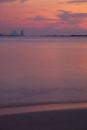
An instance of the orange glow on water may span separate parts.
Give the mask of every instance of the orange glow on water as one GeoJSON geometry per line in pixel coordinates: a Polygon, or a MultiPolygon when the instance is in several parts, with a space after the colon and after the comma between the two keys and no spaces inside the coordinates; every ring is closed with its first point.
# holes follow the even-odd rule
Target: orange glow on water
{"type": "MultiPolygon", "coordinates": [[[[12,43],[12,41],[13,40],[8,38],[4,40],[4,44],[0,44],[0,56],[1,62],[0,66],[1,70],[1,74],[0,77],[2,82],[0,83],[1,85],[0,92],[5,95],[4,96],[8,95],[8,97],[12,95],[16,94],[16,96],[19,100],[14,100],[12,101],[16,103],[25,102],[39,102],[48,101],[54,102],[58,101],[62,102],[67,101],[82,101],[87,99],[87,57],[87,48],[86,39],[71,39],[73,38],[57,39],[26,39],[27,38],[21,39],[17,39],[15,38],[12,43]]],[[[9,100],[6,102],[7,98],[6,97],[5,101],[0,100],[0,102],[4,102],[7,103],[11,101],[9,100]]]]}

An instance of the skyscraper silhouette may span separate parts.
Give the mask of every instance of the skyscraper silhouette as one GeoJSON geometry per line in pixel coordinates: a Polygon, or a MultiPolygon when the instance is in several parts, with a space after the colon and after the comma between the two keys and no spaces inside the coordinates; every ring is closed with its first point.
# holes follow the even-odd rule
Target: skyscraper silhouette
{"type": "Polygon", "coordinates": [[[24,34],[23,30],[21,30],[20,35],[20,36],[24,36],[24,34]]]}

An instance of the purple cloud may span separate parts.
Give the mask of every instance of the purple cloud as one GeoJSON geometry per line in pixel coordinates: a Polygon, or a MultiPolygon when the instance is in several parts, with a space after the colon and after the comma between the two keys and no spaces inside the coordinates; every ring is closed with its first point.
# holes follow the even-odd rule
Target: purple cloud
{"type": "Polygon", "coordinates": [[[18,0],[0,0],[1,3],[8,2],[13,2],[18,0]]]}
{"type": "Polygon", "coordinates": [[[25,1],[29,1],[27,0],[20,0],[20,2],[24,3],[25,1]]]}
{"type": "Polygon", "coordinates": [[[37,16],[32,20],[39,21],[43,21],[54,20],[52,19],[41,16],[37,16]]]}
{"type": "Polygon", "coordinates": [[[67,3],[83,3],[87,2],[87,0],[71,0],[67,1],[67,3]]]}
{"type": "Polygon", "coordinates": [[[60,10],[60,12],[57,16],[59,17],[61,22],[64,23],[68,24],[69,25],[75,25],[73,26],[79,25],[86,17],[87,19],[87,13],[73,13],[68,11],[62,10],[60,10]]]}
{"type": "Polygon", "coordinates": [[[24,2],[28,0],[0,0],[0,3],[4,3],[11,2],[19,1],[23,3],[24,2]]]}
{"type": "Polygon", "coordinates": [[[39,21],[53,21],[57,19],[48,18],[40,15],[38,15],[33,18],[26,18],[26,20],[30,20],[39,21]]]}

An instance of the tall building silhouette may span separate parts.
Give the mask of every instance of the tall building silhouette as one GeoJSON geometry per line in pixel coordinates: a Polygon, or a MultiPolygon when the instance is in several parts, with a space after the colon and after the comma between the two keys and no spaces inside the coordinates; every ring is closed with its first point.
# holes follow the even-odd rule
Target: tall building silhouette
{"type": "Polygon", "coordinates": [[[24,34],[23,30],[21,30],[20,35],[20,36],[24,36],[24,34]]]}

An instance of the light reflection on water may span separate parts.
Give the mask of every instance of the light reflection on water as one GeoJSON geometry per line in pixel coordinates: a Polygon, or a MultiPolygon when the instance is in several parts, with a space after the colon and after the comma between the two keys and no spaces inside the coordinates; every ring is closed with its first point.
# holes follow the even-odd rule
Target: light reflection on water
{"type": "Polygon", "coordinates": [[[14,39],[2,39],[4,38],[0,39],[0,105],[13,104],[22,104],[38,102],[65,102],[70,101],[68,102],[77,101],[86,101],[87,99],[87,40],[85,39],[72,39],[68,38],[60,39],[14,39]]]}

